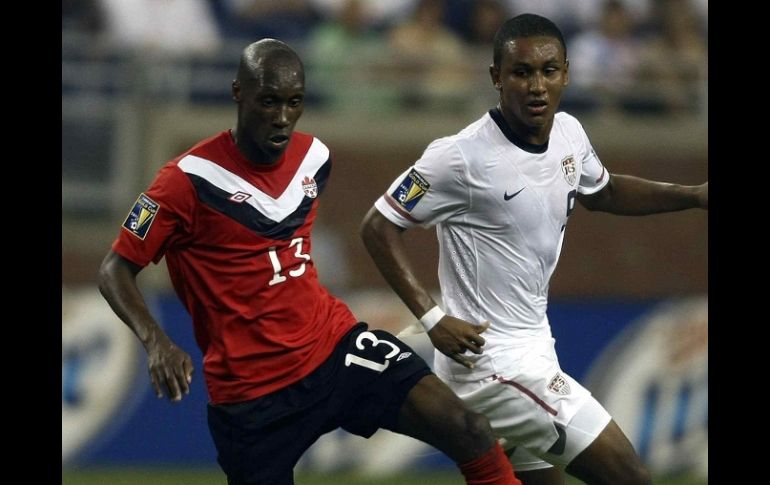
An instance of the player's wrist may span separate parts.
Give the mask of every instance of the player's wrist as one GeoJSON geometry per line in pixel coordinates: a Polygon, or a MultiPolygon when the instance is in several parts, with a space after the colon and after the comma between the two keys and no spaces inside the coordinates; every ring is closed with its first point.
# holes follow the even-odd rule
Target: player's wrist
{"type": "Polygon", "coordinates": [[[430,332],[430,330],[447,314],[437,305],[436,305],[425,313],[419,320],[423,327],[425,328],[426,332],[430,332]]]}

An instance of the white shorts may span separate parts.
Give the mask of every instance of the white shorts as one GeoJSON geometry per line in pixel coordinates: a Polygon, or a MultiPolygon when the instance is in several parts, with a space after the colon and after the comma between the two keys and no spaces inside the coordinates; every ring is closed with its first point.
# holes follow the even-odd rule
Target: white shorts
{"type": "Polygon", "coordinates": [[[591,395],[589,391],[560,369],[554,348],[554,339],[527,340],[526,345],[518,345],[490,355],[493,374],[480,381],[458,382],[439,374],[452,390],[468,404],[470,408],[485,415],[506,451],[514,450],[510,457],[515,470],[524,471],[546,468],[555,465],[566,466],[596,438],[611,420],[611,416],[591,395]]]}

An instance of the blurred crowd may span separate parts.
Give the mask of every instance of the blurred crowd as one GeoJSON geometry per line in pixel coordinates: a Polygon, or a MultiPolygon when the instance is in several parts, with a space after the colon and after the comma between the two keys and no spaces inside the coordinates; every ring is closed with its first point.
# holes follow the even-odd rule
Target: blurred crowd
{"type": "Polygon", "coordinates": [[[550,17],[562,28],[567,44],[572,79],[564,109],[667,113],[694,112],[705,101],[707,73],[708,0],[280,0],[63,0],[62,31],[94,37],[93,45],[148,57],[215,58],[225,44],[242,46],[261,37],[275,37],[298,46],[313,80],[313,100],[335,107],[357,104],[363,99],[380,109],[456,106],[467,98],[468,90],[487,87],[493,35],[504,20],[519,13],[530,12],[550,17]]]}

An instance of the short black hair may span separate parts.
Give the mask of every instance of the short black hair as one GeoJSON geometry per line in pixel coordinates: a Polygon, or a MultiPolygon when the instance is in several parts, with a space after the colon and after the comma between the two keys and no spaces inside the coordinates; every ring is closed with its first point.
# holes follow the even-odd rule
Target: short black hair
{"type": "Polygon", "coordinates": [[[525,13],[514,17],[506,21],[498,30],[494,37],[493,50],[493,62],[495,67],[499,68],[504,46],[507,42],[514,39],[523,37],[542,36],[553,37],[559,40],[563,47],[566,61],[567,55],[567,48],[562,34],[559,28],[550,20],[544,17],[534,14],[525,13]]]}
{"type": "Polygon", "coordinates": [[[263,69],[266,62],[278,60],[285,62],[294,63],[298,65],[304,77],[304,69],[303,64],[297,53],[289,46],[285,42],[270,38],[264,38],[247,46],[242,52],[236,77],[239,82],[244,82],[249,79],[254,79],[257,74],[263,69]]]}

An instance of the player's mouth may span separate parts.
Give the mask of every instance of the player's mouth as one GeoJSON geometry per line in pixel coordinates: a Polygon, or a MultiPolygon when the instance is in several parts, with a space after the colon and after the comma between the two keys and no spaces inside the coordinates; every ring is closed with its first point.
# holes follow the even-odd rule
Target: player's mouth
{"type": "Polygon", "coordinates": [[[289,141],[290,137],[286,135],[280,134],[276,134],[278,135],[273,135],[268,138],[268,140],[273,147],[277,149],[284,148],[289,141]]]}
{"type": "Polygon", "coordinates": [[[531,101],[527,103],[527,110],[530,115],[541,115],[545,113],[548,107],[547,102],[542,100],[534,100],[536,101],[531,101]]]}

